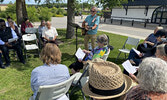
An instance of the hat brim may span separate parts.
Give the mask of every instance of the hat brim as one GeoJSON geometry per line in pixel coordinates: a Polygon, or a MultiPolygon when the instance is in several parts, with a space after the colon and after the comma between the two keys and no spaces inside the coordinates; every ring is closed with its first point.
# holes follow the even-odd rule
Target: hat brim
{"type": "Polygon", "coordinates": [[[88,81],[82,88],[83,92],[87,95],[93,98],[98,99],[109,99],[119,97],[123,95],[128,92],[131,87],[132,83],[132,81],[130,77],[126,75],[124,75],[125,79],[125,89],[120,93],[116,95],[109,96],[99,95],[94,93],[89,90],[88,81]]]}

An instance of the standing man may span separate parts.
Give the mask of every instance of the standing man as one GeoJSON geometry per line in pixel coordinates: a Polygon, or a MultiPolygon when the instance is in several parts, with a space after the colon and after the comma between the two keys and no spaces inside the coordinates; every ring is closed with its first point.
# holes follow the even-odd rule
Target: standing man
{"type": "Polygon", "coordinates": [[[83,20],[82,27],[85,27],[86,30],[88,30],[87,33],[84,38],[84,45],[86,50],[88,50],[88,43],[90,38],[91,40],[92,49],[95,48],[96,36],[99,23],[99,16],[96,15],[97,9],[97,7],[93,6],[90,11],[91,13],[91,15],[88,15],[84,21],[83,20]],[[88,24],[85,24],[86,23],[88,24]]]}

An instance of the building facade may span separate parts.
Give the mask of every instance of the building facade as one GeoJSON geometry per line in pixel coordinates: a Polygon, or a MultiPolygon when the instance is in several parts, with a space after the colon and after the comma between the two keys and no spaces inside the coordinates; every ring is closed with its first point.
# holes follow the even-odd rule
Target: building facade
{"type": "Polygon", "coordinates": [[[133,19],[135,21],[140,21],[146,19],[148,19],[150,23],[156,23],[167,24],[167,0],[132,0],[134,1],[130,0],[129,1],[127,4],[123,4],[123,6],[121,7],[116,7],[112,9],[112,12],[111,17],[116,17],[120,18],[121,17],[129,19],[133,19]]]}

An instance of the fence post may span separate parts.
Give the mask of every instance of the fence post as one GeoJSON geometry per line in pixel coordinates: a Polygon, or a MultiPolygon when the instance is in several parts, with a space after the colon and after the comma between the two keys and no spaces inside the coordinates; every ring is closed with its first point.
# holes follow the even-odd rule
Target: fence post
{"type": "Polygon", "coordinates": [[[111,22],[112,24],[113,20],[111,17],[111,22]]]}
{"type": "Polygon", "coordinates": [[[132,20],[132,27],[134,24],[134,20],[132,20]]]}
{"type": "Polygon", "coordinates": [[[121,18],[120,25],[122,25],[122,20],[121,18]]]}

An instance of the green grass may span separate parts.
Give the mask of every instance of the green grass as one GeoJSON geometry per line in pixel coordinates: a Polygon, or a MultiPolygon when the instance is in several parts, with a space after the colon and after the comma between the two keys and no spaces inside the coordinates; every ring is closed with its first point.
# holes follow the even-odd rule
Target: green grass
{"type": "MultiPolygon", "coordinates": [[[[40,65],[42,65],[42,61],[40,61],[38,57],[33,58],[35,57],[32,54],[31,57],[29,57],[25,65],[22,64],[12,57],[11,58],[11,66],[8,68],[4,69],[0,69],[0,100],[28,100],[28,99],[32,94],[33,93],[31,90],[30,83],[31,71],[36,67],[40,65]]],[[[61,41],[62,42],[59,46],[60,49],[62,53],[62,64],[64,64],[67,66],[68,66],[73,62],[75,61],[75,57],[74,54],[76,49],[75,46],[75,39],[65,39],[66,30],[64,29],[58,29],[59,37],[58,37],[61,41]]],[[[123,44],[127,38],[126,36],[122,36],[104,32],[100,32],[99,30],[98,35],[102,34],[106,34],[109,36],[110,40],[110,46],[111,44],[114,48],[114,50],[110,52],[110,54],[108,58],[108,61],[114,62],[120,66],[121,68],[121,63],[125,60],[123,54],[121,54],[120,58],[116,63],[115,60],[119,52],[118,51],[119,48],[122,48],[123,44]]],[[[83,43],[83,35],[82,37],[79,30],[78,35],[78,47],[84,48],[83,43]]],[[[72,100],[82,100],[81,92],[78,92],[72,96],[72,100]]]]}

